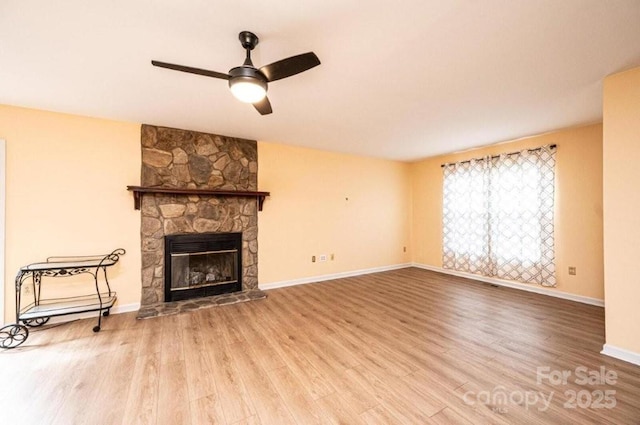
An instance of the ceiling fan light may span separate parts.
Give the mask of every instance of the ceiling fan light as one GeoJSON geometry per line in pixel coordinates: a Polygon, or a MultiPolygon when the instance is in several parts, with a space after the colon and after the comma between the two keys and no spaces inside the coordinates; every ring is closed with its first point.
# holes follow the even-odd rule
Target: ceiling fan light
{"type": "Polygon", "coordinates": [[[246,103],[256,103],[262,100],[266,96],[267,88],[267,84],[261,80],[249,77],[238,77],[230,80],[229,83],[230,89],[233,95],[240,101],[246,103]]]}

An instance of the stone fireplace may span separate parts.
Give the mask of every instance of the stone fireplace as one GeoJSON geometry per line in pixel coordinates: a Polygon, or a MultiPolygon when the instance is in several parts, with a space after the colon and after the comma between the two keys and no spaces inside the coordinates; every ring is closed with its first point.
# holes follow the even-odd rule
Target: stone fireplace
{"type": "MultiPolygon", "coordinates": [[[[197,294],[199,288],[212,287],[200,291],[200,295],[206,296],[221,290],[240,290],[244,293],[258,290],[257,249],[257,199],[247,197],[190,195],[178,194],[156,193],[144,195],[141,200],[142,293],[140,309],[179,298],[166,295],[166,283],[172,276],[166,275],[187,264],[188,271],[182,270],[182,276],[173,276],[184,281],[177,284],[192,286],[197,294]],[[177,255],[165,257],[165,245],[180,235],[186,236],[187,241],[199,240],[201,235],[235,234],[239,241],[236,276],[229,272],[230,259],[222,254],[212,254],[207,247],[193,258],[177,255]],[[237,280],[237,286],[214,289],[220,285],[225,285],[221,279],[237,280]],[[219,264],[206,266],[200,264],[207,258],[219,264]],[[174,262],[167,265],[167,259],[174,262]]],[[[141,187],[233,191],[257,191],[257,141],[170,128],[143,125],[141,131],[142,156],[141,187]]],[[[184,291],[178,288],[174,293],[184,291]]]]}

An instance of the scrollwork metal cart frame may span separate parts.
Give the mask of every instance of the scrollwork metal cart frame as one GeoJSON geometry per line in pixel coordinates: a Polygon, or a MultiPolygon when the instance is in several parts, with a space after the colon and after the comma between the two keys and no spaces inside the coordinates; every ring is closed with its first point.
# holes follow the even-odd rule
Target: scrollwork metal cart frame
{"type": "Polygon", "coordinates": [[[0,348],[11,349],[19,346],[28,338],[29,332],[28,327],[36,327],[41,326],[48,322],[51,317],[95,311],[98,311],[98,324],[93,329],[94,333],[100,331],[102,316],[108,316],[117,298],[115,292],[111,290],[107,275],[107,268],[113,266],[119,261],[120,256],[125,254],[125,249],[119,248],[108,254],[103,255],[68,257],[49,257],[45,262],[35,263],[21,267],[15,279],[16,301],[16,322],[5,326],[0,329],[0,348]],[[42,277],[66,277],[84,274],[90,274],[94,278],[95,286],[95,293],[85,295],[62,298],[41,298],[42,277]],[[33,299],[28,305],[23,306],[27,293],[23,294],[25,285],[32,285],[33,299]],[[99,278],[100,270],[102,270],[106,291],[101,292],[99,278]]]}

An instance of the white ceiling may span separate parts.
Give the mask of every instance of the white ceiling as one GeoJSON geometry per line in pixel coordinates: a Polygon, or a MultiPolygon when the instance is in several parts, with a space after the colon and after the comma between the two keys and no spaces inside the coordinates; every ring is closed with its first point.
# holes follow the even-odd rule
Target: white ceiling
{"type": "Polygon", "coordinates": [[[311,0],[230,1],[210,0],[63,0],[1,1],[0,6],[0,103],[181,128],[383,158],[411,160],[602,120],[602,80],[606,75],[640,65],[640,0],[405,0],[399,1],[311,0]],[[269,95],[275,113],[264,117],[232,97],[225,81],[152,67],[151,59],[225,72],[243,62],[244,54],[236,35],[242,30],[254,31],[262,40],[252,56],[257,67],[300,53],[314,50],[323,64],[299,75],[269,84],[269,95]]]}

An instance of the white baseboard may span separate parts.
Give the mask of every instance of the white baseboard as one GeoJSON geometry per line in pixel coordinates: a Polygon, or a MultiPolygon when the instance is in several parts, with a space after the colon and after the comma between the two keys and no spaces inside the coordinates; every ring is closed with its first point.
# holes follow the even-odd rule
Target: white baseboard
{"type": "Polygon", "coordinates": [[[263,290],[267,290],[285,287],[311,283],[337,279],[387,271],[400,269],[410,267],[411,263],[404,263],[395,265],[378,267],[338,273],[315,276],[297,279],[275,282],[264,284],[259,284],[259,289],[263,290]]]}
{"type": "MultiPolygon", "coordinates": [[[[92,311],[88,312],[69,315],[52,317],[48,323],[48,324],[52,324],[68,322],[81,319],[93,318],[97,318],[98,311],[92,311]]],[[[140,307],[140,303],[133,303],[129,304],[121,305],[116,304],[115,306],[110,309],[110,314],[118,314],[130,312],[134,311],[138,311],[140,307]]]]}
{"type": "Polygon", "coordinates": [[[497,285],[545,295],[600,307],[604,307],[604,300],[600,299],[577,295],[548,288],[494,278],[452,270],[434,266],[417,263],[413,263],[412,266],[423,269],[442,273],[466,278],[497,285]]]}
{"type": "Polygon", "coordinates": [[[601,354],[602,354],[621,360],[640,366],[640,354],[608,344],[604,344],[601,354]]]}

